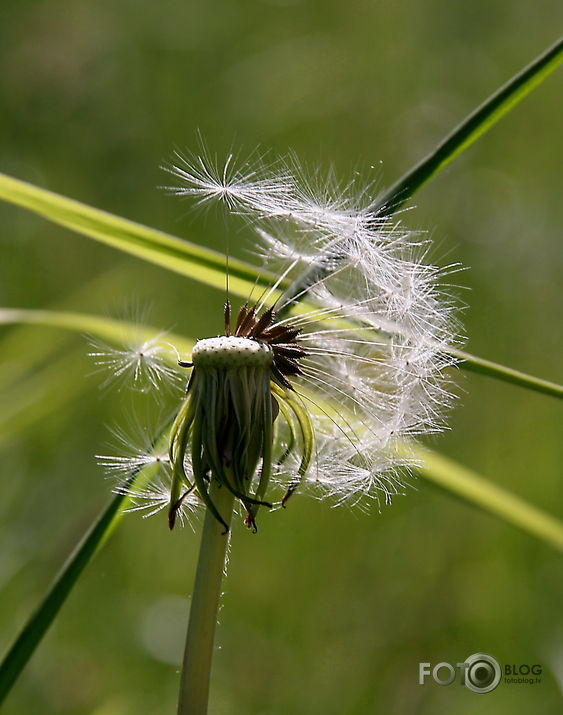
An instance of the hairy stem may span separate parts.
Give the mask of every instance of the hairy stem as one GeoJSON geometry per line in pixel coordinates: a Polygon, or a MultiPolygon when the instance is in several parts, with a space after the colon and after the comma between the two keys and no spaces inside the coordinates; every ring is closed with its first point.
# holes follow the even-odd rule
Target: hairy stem
{"type": "MultiPolygon", "coordinates": [[[[181,679],[178,709],[178,715],[205,715],[207,711],[210,675],[214,643],[214,638],[229,536],[224,527],[207,508],[202,534],[195,584],[193,591],[181,679]]],[[[220,486],[216,480],[212,479],[209,495],[226,524],[230,524],[233,509],[234,495],[226,488],[220,486]]]]}

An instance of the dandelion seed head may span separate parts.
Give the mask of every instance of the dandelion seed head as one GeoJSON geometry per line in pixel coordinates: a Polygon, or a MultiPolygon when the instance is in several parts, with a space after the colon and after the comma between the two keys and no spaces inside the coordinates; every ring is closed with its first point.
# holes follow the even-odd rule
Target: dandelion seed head
{"type": "MultiPolygon", "coordinates": [[[[440,287],[442,279],[456,267],[441,269],[427,261],[431,243],[424,234],[405,228],[401,218],[381,216],[370,198],[373,188],[358,191],[357,181],[346,185],[337,182],[333,171],[324,176],[318,171],[308,178],[294,157],[277,163],[284,168],[277,182],[263,165],[260,179],[254,174],[242,192],[240,185],[236,211],[249,215],[260,244],[258,252],[267,267],[281,272],[289,265],[295,266],[289,278],[316,267],[318,277],[304,286],[302,298],[315,306],[307,313],[300,313],[293,323],[302,331],[299,339],[307,353],[300,362],[300,373],[291,380],[294,387],[310,410],[328,413],[315,421],[316,453],[306,480],[313,481],[317,488],[346,501],[345,493],[353,495],[372,493],[390,495],[402,491],[400,475],[410,462],[399,456],[394,444],[441,430],[444,426],[443,414],[453,401],[447,369],[455,363],[447,349],[458,341],[457,301],[440,287]],[[268,183],[276,188],[268,192],[268,183]]],[[[176,175],[193,190],[193,181],[186,172],[176,175]]]]}
{"type": "MultiPolygon", "coordinates": [[[[185,399],[172,428],[168,459],[158,480],[135,494],[151,513],[168,503],[171,527],[176,513],[189,512],[198,499],[214,512],[207,489],[213,476],[237,497],[253,528],[259,506],[271,506],[269,480],[284,492],[277,505],[284,505],[297,488],[337,504],[387,503],[405,491],[415,460],[407,448],[411,441],[444,428],[444,413],[453,400],[449,368],[455,364],[449,348],[458,341],[457,298],[442,282],[456,267],[439,268],[429,261],[430,244],[426,235],[403,226],[403,217],[383,217],[373,200],[373,187],[336,181],[334,172],[306,174],[294,157],[267,163],[256,158],[238,164],[231,154],[223,164],[205,154],[193,157],[177,154],[167,170],[181,182],[172,192],[201,204],[221,202],[230,213],[244,217],[257,238],[257,252],[266,268],[279,274],[278,282],[255,303],[241,307],[231,332],[230,304],[225,314],[225,335],[197,341],[189,362],[179,363],[192,370],[185,399]],[[298,288],[279,297],[279,291],[287,282],[298,288]]],[[[116,353],[107,358],[117,372],[131,370],[134,380],[140,364],[138,357],[116,353]]],[[[107,469],[122,472],[121,462],[105,458],[107,469]]],[[[156,385],[155,374],[147,382],[156,385]]]]}
{"type": "MultiPolygon", "coordinates": [[[[312,300],[317,307],[296,319],[307,354],[302,360],[300,373],[293,381],[303,400],[318,401],[322,410],[333,404],[346,407],[345,415],[329,407],[330,419],[316,420],[317,450],[307,479],[343,500],[345,494],[383,493],[388,496],[401,490],[398,474],[405,463],[392,449],[395,442],[437,431],[443,427],[443,413],[453,400],[444,373],[454,362],[443,350],[456,341],[455,305],[441,293],[441,270],[425,261],[429,242],[417,232],[406,230],[398,220],[380,217],[362,192],[359,197],[352,194],[350,186],[339,185],[331,174],[324,181],[318,172],[310,183],[294,160],[286,162],[282,180],[270,194],[263,178],[260,191],[240,201],[238,209],[253,214],[264,262],[279,269],[292,260],[299,267],[322,266],[321,277],[305,289],[305,300],[312,300]]],[[[252,194],[253,182],[246,187],[252,194]]],[[[184,173],[180,178],[191,181],[184,173]]]]}

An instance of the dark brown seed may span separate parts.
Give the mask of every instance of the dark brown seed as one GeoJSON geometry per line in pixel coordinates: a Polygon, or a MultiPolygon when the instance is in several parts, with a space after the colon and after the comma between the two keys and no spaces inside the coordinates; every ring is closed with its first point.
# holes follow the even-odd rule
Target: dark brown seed
{"type": "Polygon", "coordinates": [[[248,307],[246,303],[240,308],[237,319],[235,330],[235,336],[239,335],[239,330],[242,323],[248,315],[248,307]]]}
{"type": "Polygon", "coordinates": [[[260,318],[256,324],[253,331],[253,337],[259,339],[261,335],[268,327],[272,323],[274,315],[273,308],[269,308],[260,318]]]}

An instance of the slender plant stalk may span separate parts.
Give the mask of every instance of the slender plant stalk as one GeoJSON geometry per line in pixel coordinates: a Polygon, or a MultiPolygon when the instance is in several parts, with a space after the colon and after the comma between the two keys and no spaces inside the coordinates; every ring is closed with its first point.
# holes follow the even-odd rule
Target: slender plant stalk
{"type": "MultiPolygon", "coordinates": [[[[208,509],[206,513],[202,534],[195,584],[193,591],[183,664],[178,709],[178,715],[206,715],[208,702],[210,675],[220,595],[230,533],[224,533],[224,527],[208,509]]],[[[211,498],[226,523],[230,524],[233,509],[234,497],[230,491],[213,480],[209,491],[211,498]]]]}

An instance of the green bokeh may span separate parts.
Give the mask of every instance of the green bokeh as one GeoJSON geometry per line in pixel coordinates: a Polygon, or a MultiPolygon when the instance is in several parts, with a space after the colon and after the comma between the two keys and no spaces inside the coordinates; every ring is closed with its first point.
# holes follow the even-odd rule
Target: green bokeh
{"type": "MultiPolygon", "coordinates": [[[[333,164],[339,177],[360,173],[383,188],[433,146],[464,115],[552,41],[563,16],[560,2],[447,1],[361,2],[286,0],[135,3],[130,0],[83,2],[37,0],[0,5],[0,170],[72,197],[224,251],[250,260],[250,231],[216,213],[195,213],[156,188],[168,180],[159,168],[175,147],[197,149],[199,129],[212,151],[270,149],[274,155],[293,149],[308,166],[333,164]]],[[[546,546],[420,482],[391,506],[366,514],[295,497],[286,510],[262,518],[258,536],[236,526],[218,634],[210,713],[214,715],[449,714],[561,712],[563,647],[561,557],[546,546]],[[503,663],[542,663],[542,684],[502,686],[484,697],[458,686],[417,685],[419,661],[457,663],[478,650],[491,653],[503,663]]],[[[464,319],[471,352],[561,382],[561,104],[562,74],[554,76],[419,194],[404,221],[433,234],[435,260],[470,267],[455,277],[467,306],[464,319]]],[[[101,391],[83,340],[44,329],[14,328],[0,333],[0,448],[2,452],[0,644],[8,644],[33,608],[74,542],[108,497],[110,490],[92,456],[109,451],[107,424],[148,421],[149,409],[123,391],[101,391]]],[[[168,533],[165,518],[128,517],[84,576],[5,705],[6,715],[125,715],[175,712],[179,657],[199,539],[190,529],[168,533]]],[[[150,323],[198,337],[220,332],[223,295],[80,238],[18,210],[0,204],[0,305],[32,307],[62,306],[121,317],[146,309],[150,323]]],[[[561,407],[555,400],[474,375],[459,374],[461,398],[450,420],[452,430],[431,445],[560,517],[561,407]]]]}

